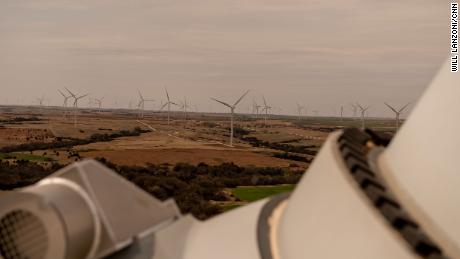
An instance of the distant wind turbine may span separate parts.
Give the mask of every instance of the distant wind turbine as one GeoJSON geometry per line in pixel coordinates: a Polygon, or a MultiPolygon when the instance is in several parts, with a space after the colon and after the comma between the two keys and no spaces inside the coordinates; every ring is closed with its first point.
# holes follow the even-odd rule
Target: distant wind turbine
{"type": "Polygon", "coordinates": [[[71,95],[68,96],[63,93],[62,91],[58,90],[58,91],[63,97],[64,98],[63,105],[64,108],[67,108],[68,104],[68,99],[72,97],[71,95]]]}
{"type": "Polygon", "coordinates": [[[358,108],[355,104],[351,103],[350,104],[352,108],[353,116],[354,117],[358,116],[357,115],[357,110],[358,108]]]}
{"type": "Polygon", "coordinates": [[[365,112],[370,108],[369,106],[365,107],[362,106],[358,103],[356,104],[360,110],[361,114],[362,129],[364,130],[365,128],[365,112]]]}
{"type": "Polygon", "coordinates": [[[104,97],[100,97],[102,98],[94,98],[95,103],[96,102],[98,106],[99,112],[102,110],[102,102],[104,99],[104,97]]]}
{"type": "Polygon", "coordinates": [[[342,121],[343,123],[343,115],[344,109],[343,104],[340,109],[341,122],[342,121]]]}
{"type": "Polygon", "coordinates": [[[64,99],[63,104],[64,112],[63,117],[64,115],[64,119],[66,119],[67,111],[68,103],[68,99],[72,97],[72,95],[66,96],[68,95],[65,95],[62,91],[58,89],[58,92],[62,95],[64,99]]]}
{"type": "Polygon", "coordinates": [[[273,107],[268,106],[266,100],[264,96],[262,96],[264,104],[263,109],[264,112],[265,110],[264,123],[266,125],[268,114],[269,110],[273,107]]]}
{"type": "Polygon", "coordinates": [[[394,112],[396,116],[395,119],[395,130],[397,131],[399,129],[400,115],[406,109],[410,103],[408,103],[398,110],[391,106],[385,102],[383,103],[394,112]]]}
{"type": "Polygon", "coordinates": [[[144,114],[145,102],[149,102],[148,101],[152,102],[155,100],[151,99],[145,99],[139,90],[138,91],[138,92],[140,100],[137,106],[138,106],[139,111],[138,116],[140,118],[144,118],[144,114]]]}
{"type": "Polygon", "coordinates": [[[301,119],[302,111],[305,107],[300,105],[299,104],[298,102],[297,105],[298,119],[299,120],[301,119]]]}
{"type": "Polygon", "coordinates": [[[67,88],[65,88],[74,99],[73,105],[74,111],[74,126],[78,125],[77,124],[77,119],[78,101],[81,99],[89,95],[88,93],[80,96],[78,96],[73,93],[67,88]]]}
{"type": "Polygon", "coordinates": [[[40,98],[36,98],[39,106],[42,107],[43,105],[43,103],[45,99],[46,98],[42,97],[40,98]]]}
{"type": "Polygon", "coordinates": [[[233,124],[234,120],[234,112],[237,105],[248,93],[250,91],[248,90],[232,105],[214,98],[210,98],[213,100],[222,104],[226,106],[230,109],[231,116],[230,120],[230,146],[233,147],[233,138],[234,128],[233,124]]]}
{"type": "Polygon", "coordinates": [[[182,102],[183,101],[179,101],[180,103],[180,110],[181,108],[184,113],[184,119],[187,120],[187,108],[190,108],[190,106],[188,102],[187,101],[186,97],[184,97],[184,101],[182,102]]]}
{"type": "Polygon", "coordinates": [[[179,105],[175,103],[170,100],[170,97],[166,87],[165,88],[166,95],[167,99],[167,102],[163,104],[160,110],[160,112],[163,108],[167,107],[168,108],[167,111],[167,120],[169,126],[170,123],[170,108],[171,104],[174,105],[178,106],[179,105]]]}
{"type": "Polygon", "coordinates": [[[263,107],[259,105],[258,105],[256,101],[253,99],[253,114],[255,114],[257,119],[258,117],[259,119],[259,108],[263,107]]]}

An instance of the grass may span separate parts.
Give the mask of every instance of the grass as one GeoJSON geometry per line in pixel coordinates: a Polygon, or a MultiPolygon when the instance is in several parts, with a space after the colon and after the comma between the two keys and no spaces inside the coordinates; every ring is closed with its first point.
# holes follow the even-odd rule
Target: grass
{"type": "Polygon", "coordinates": [[[295,187],[295,185],[278,185],[274,186],[240,186],[236,188],[232,189],[234,196],[240,199],[240,200],[250,202],[265,198],[274,195],[281,193],[292,191],[295,187]]]}
{"type": "Polygon", "coordinates": [[[42,156],[28,154],[20,153],[0,153],[0,159],[14,159],[18,160],[35,161],[42,161],[40,162],[50,161],[50,158],[42,156]]]}

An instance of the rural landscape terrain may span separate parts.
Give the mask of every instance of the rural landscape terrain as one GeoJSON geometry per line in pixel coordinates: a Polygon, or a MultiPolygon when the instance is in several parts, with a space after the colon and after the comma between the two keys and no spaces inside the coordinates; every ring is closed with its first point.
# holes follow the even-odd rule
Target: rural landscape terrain
{"type": "MultiPolygon", "coordinates": [[[[163,200],[171,197],[175,199],[183,213],[191,213],[202,220],[222,212],[277,193],[291,191],[309,166],[318,151],[330,132],[346,127],[360,127],[362,122],[358,117],[332,117],[271,115],[264,117],[254,114],[235,114],[233,145],[229,145],[230,127],[229,114],[172,111],[170,121],[165,111],[144,111],[141,117],[137,109],[102,109],[88,108],[75,111],[61,107],[33,106],[0,106],[0,190],[4,192],[32,184],[70,163],[87,158],[95,158],[156,197],[163,200]]],[[[366,127],[391,134],[394,130],[394,119],[366,118],[366,127]]]]}

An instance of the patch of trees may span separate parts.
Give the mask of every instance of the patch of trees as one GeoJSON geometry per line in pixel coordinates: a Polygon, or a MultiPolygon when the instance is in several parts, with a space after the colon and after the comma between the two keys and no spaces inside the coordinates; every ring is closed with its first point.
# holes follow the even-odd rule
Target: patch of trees
{"type": "Polygon", "coordinates": [[[120,137],[131,136],[138,136],[143,133],[149,132],[149,130],[144,130],[139,127],[135,127],[132,131],[127,130],[123,130],[115,133],[107,134],[96,133],[92,135],[87,139],[67,138],[56,138],[56,140],[52,142],[34,142],[11,146],[0,148],[0,152],[7,153],[11,152],[28,151],[51,149],[67,148],[79,145],[83,145],[98,142],[112,141],[113,140],[120,137]]]}
{"type": "Polygon", "coordinates": [[[183,163],[179,163],[172,167],[165,165],[155,165],[151,164],[145,167],[138,167],[118,166],[109,162],[102,158],[101,161],[127,179],[156,197],[162,200],[169,198],[174,198],[183,213],[192,213],[196,218],[204,219],[217,214],[221,212],[220,207],[211,203],[210,201],[225,201],[231,199],[224,193],[223,188],[232,188],[243,185],[261,185],[294,184],[299,181],[304,171],[291,171],[287,169],[264,167],[241,167],[231,163],[224,163],[220,165],[213,166],[201,163],[196,166],[183,163]]]}
{"type": "Polygon", "coordinates": [[[89,139],[93,142],[98,142],[111,141],[117,138],[124,137],[135,136],[139,136],[143,133],[151,132],[149,131],[151,130],[144,130],[139,127],[135,127],[133,131],[126,130],[122,130],[118,132],[109,134],[105,133],[101,134],[102,133],[96,133],[92,135],[91,135],[89,139]]]}
{"type": "Polygon", "coordinates": [[[273,154],[273,156],[278,158],[296,161],[309,163],[313,160],[306,157],[293,154],[286,152],[282,153],[277,153],[273,154]]]}
{"type": "Polygon", "coordinates": [[[202,122],[202,126],[209,128],[213,128],[220,127],[220,125],[216,123],[208,121],[204,121],[206,122],[202,122]]]}
{"type": "Polygon", "coordinates": [[[109,128],[98,128],[98,130],[104,130],[109,131],[113,131],[113,129],[109,128]]]}
{"type": "Polygon", "coordinates": [[[0,160],[0,190],[10,190],[16,188],[23,187],[28,185],[33,184],[45,177],[51,174],[62,167],[56,163],[51,164],[51,167],[44,167],[39,165],[35,163],[24,160],[17,160],[13,165],[7,161],[0,160]]]}
{"type": "Polygon", "coordinates": [[[311,148],[315,148],[317,146],[311,145],[307,146],[303,145],[295,145],[297,146],[281,143],[274,143],[258,139],[255,137],[242,137],[241,139],[245,141],[250,143],[252,146],[257,147],[265,147],[286,152],[290,152],[304,154],[315,156],[317,153],[317,151],[309,149],[311,148]]]}
{"type": "Polygon", "coordinates": [[[317,126],[313,126],[315,127],[310,126],[306,126],[303,124],[307,122],[296,122],[295,124],[300,127],[300,128],[314,131],[318,131],[327,133],[334,132],[334,131],[342,129],[344,127],[334,126],[325,127],[317,126]]]}
{"type": "MultiPolygon", "coordinates": [[[[118,166],[100,157],[98,160],[141,188],[161,200],[165,200],[173,197],[183,213],[190,213],[200,219],[206,219],[221,212],[221,208],[210,201],[225,201],[235,199],[225,192],[223,188],[231,188],[242,185],[260,185],[293,184],[298,183],[304,171],[293,171],[286,169],[263,167],[241,167],[231,163],[224,163],[220,165],[212,166],[202,163],[196,166],[179,162],[173,167],[167,164],[159,165],[150,164],[144,167],[134,166],[118,166]]],[[[8,190],[32,184],[61,168],[58,164],[53,163],[50,168],[41,166],[31,162],[18,160],[16,165],[0,161],[0,189],[8,190]]]]}
{"type": "MultiPolygon", "coordinates": [[[[249,134],[251,132],[247,130],[239,127],[234,127],[234,135],[236,138],[240,138],[244,136],[249,134]]],[[[230,128],[227,128],[227,130],[230,130],[230,128]]]]}
{"type": "Polygon", "coordinates": [[[41,119],[35,116],[30,116],[32,117],[16,117],[4,120],[0,120],[0,123],[5,124],[21,124],[19,123],[23,122],[40,121],[41,119]]]}

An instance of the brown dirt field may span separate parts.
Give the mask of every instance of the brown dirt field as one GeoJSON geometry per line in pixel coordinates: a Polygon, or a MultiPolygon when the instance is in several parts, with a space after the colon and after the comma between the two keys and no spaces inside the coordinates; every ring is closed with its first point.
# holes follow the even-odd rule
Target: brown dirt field
{"type": "Polygon", "coordinates": [[[129,165],[137,165],[141,166],[147,163],[160,164],[164,163],[175,164],[179,162],[183,162],[196,165],[201,161],[210,165],[217,165],[226,162],[233,162],[238,165],[243,166],[276,167],[289,167],[290,164],[296,164],[302,168],[306,168],[307,164],[300,162],[283,160],[259,153],[249,152],[244,151],[200,149],[166,149],[144,150],[122,150],[96,151],[80,152],[80,155],[84,157],[103,157],[116,164],[129,165]]]}
{"type": "Polygon", "coordinates": [[[50,142],[54,140],[54,136],[51,131],[46,129],[28,128],[0,128],[0,146],[15,145],[28,142],[50,142]]]}

